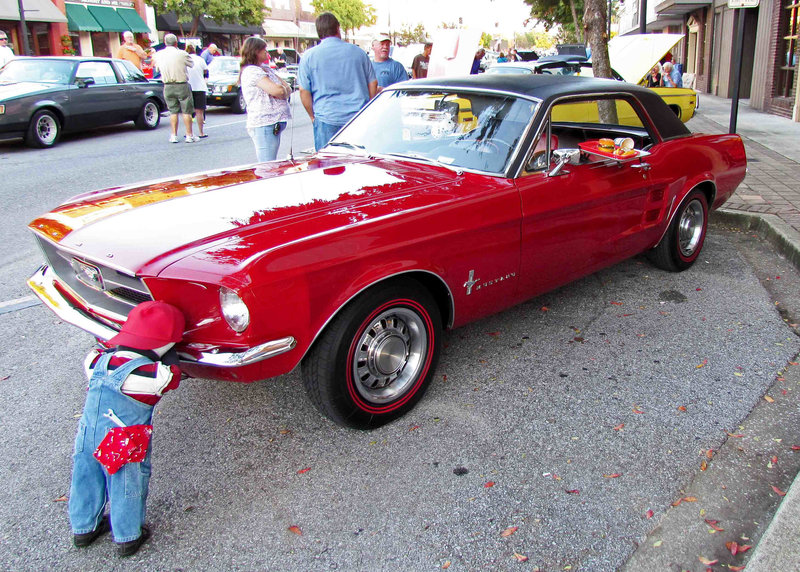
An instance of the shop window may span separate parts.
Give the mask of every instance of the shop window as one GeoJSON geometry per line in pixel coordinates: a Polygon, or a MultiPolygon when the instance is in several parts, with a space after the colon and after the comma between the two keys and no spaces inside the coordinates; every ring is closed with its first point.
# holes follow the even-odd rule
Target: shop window
{"type": "Polygon", "coordinates": [[[798,14],[800,10],[800,2],[796,1],[786,4],[782,19],[779,55],[778,82],[777,80],[775,97],[792,97],[797,69],[798,51],[798,14]]]}

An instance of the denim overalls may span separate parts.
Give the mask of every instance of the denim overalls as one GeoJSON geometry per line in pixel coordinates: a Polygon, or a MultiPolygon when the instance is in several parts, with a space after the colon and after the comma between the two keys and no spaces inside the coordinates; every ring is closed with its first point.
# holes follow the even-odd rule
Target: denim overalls
{"type": "Polygon", "coordinates": [[[91,376],[85,405],[77,433],[73,458],[74,464],[69,502],[69,513],[73,534],[85,534],[95,530],[103,517],[105,506],[110,500],[111,524],[115,543],[127,542],[137,539],[141,534],[141,527],[145,519],[145,507],[151,470],[149,447],[144,461],[137,463],[127,463],[115,474],[109,475],[103,466],[94,458],[93,453],[114,423],[102,415],[110,409],[127,425],[151,424],[153,407],[121,393],[121,386],[128,375],[138,367],[153,363],[150,359],[143,357],[132,359],[111,372],[108,371],[108,364],[114,352],[102,353],[97,360],[91,376]]]}

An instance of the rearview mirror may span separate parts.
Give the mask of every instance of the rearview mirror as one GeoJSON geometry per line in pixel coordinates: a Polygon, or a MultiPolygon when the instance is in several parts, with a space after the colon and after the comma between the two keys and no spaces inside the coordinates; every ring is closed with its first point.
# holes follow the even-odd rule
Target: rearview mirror
{"type": "Polygon", "coordinates": [[[552,152],[553,158],[555,159],[556,163],[555,167],[546,176],[551,177],[559,175],[566,164],[570,164],[577,165],[580,159],[580,149],[557,149],[552,152]]]}
{"type": "Polygon", "coordinates": [[[79,77],[77,78],[76,79],[76,83],[79,88],[84,88],[95,84],[95,82],[94,78],[90,77],[79,77]]]}

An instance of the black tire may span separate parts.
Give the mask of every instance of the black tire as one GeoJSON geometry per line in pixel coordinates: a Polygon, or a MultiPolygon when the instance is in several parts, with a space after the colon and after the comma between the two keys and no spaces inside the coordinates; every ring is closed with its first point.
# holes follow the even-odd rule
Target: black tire
{"type": "Polygon", "coordinates": [[[241,114],[246,113],[246,102],[243,95],[241,89],[239,89],[236,98],[231,105],[231,109],[234,113],[241,114]]]}
{"type": "Polygon", "coordinates": [[[708,217],[708,206],[705,194],[697,189],[690,192],[681,203],[665,235],[656,247],[647,254],[654,265],[662,269],[675,272],[683,271],[691,267],[698,257],[702,248],[707,231],[708,217]]]}
{"type": "Polygon", "coordinates": [[[61,133],[61,125],[59,119],[53,112],[46,110],[40,110],[34,114],[29,124],[27,132],[24,139],[27,146],[34,148],[46,148],[54,146],[59,140],[61,133]]]}
{"type": "Polygon", "coordinates": [[[152,130],[157,128],[160,122],[160,108],[157,102],[152,99],[148,99],[142,107],[135,121],[136,127],[143,130],[152,130]]]}
{"type": "Polygon", "coordinates": [[[321,413],[339,425],[359,429],[369,429],[381,426],[405,414],[420,400],[431,381],[438,361],[442,328],[441,314],[431,294],[414,280],[404,279],[375,287],[356,298],[329,324],[302,363],[302,374],[304,386],[312,402],[321,413]]]}

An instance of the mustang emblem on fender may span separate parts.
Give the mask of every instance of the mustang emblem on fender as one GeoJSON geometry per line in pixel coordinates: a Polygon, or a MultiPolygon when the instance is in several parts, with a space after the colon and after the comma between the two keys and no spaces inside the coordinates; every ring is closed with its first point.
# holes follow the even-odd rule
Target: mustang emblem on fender
{"type": "Polygon", "coordinates": [[[474,270],[470,270],[468,280],[462,285],[467,288],[466,294],[469,295],[471,294],[473,286],[480,282],[480,279],[474,280],[474,270]]]}

